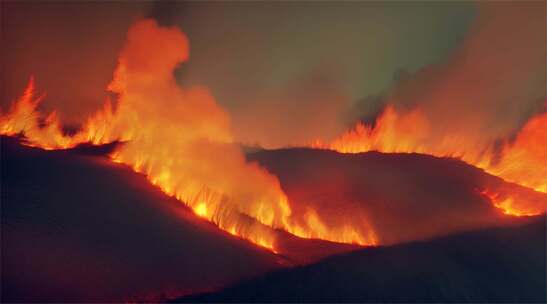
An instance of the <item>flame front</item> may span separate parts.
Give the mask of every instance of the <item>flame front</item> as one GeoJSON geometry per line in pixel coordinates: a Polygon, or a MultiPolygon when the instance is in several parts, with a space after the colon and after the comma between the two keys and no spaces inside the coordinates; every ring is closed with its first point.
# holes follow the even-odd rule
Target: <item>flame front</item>
{"type": "MultiPolygon", "coordinates": [[[[178,85],[173,73],[180,63],[188,59],[189,54],[187,38],[177,28],[161,28],[152,20],[144,20],[135,24],[129,31],[127,40],[108,90],[118,96],[114,103],[107,99],[103,108],[85,122],[79,132],[70,136],[64,134],[57,115],[53,112],[43,120],[37,109],[43,95],[35,99],[33,78],[23,94],[0,119],[0,134],[9,135],[23,134],[28,145],[48,149],[66,149],[82,143],[102,144],[117,141],[124,141],[110,156],[112,161],[126,164],[138,172],[145,174],[150,182],[190,207],[196,215],[215,223],[219,228],[276,252],[277,228],[303,238],[312,238],[363,245],[374,245],[380,242],[374,229],[363,218],[353,224],[327,224],[319,210],[308,209],[302,214],[295,214],[277,178],[255,163],[248,163],[240,149],[233,141],[228,114],[218,106],[207,89],[200,87],[183,88],[178,85]]],[[[500,149],[492,144],[486,144],[471,134],[446,134],[440,137],[432,132],[432,126],[424,114],[419,108],[400,114],[390,105],[380,116],[374,127],[360,123],[331,143],[315,142],[311,147],[334,150],[344,153],[356,153],[374,150],[384,152],[423,153],[441,157],[455,157],[504,179],[545,193],[547,189],[547,173],[545,143],[547,128],[547,113],[541,114],[528,121],[513,141],[504,143],[500,149]]],[[[532,198],[530,194],[519,194],[510,190],[477,189],[481,194],[505,213],[511,215],[533,215],[545,212],[545,203],[532,198]]]]}
{"type": "Polygon", "coordinates": [[[26,89],[20,98],[12,104],[11,110],[0,118],[0,132],[4,135],[13,135],[24,134],[28,140],[28,145],[37,146],[49,150],[57,148],[67,148],[71,146],[73,139],[64,135],[61,131],[61,125],[55,112],[50,113],[42,122],[40,114],[36,111],[38,106],[45,96],[45,94],[37,98],[34,97],[35,93],[34,78],[31,77],[26,89]]]}
{"type": "Polygon", "coordinates": [[[239,147],[233,142],[229,118],[226,112],[220,108],[207,90],[201,87],[183,88],[178,85],[173,74],[175,68],[188,58],[188,40],[177,28],[161,28],[152,20],[141,20],[130,29],[125,47],[120,55],[118,64],[108,90],[118,95],[115,110],[110,100],[106,101],[104,108],[88,119],[79,132],[71,136],[64,135],[58,118],[54,112],[42,122],[37,107],[42,98],[34,98],[34,84],[32,79],[23,95],[0,120],[0,132],[5,135],[24,134],[28,145],[49,149],[66,149],[82,143],[102,144],[117,141],[125,142],[110,155],[113,161],[131,166],[135,171],[145,174],[150,182],[162,189],[166,194],[175,197],[193,210],[195,214],[214,223],[220,228],[234,235],[240,236],[275,252],[277,229],[281,229],[303,238],[319,238],[331,241],[369,245],[376,244],[376,239],[372,230],[364,234],[349,227],[325,227],[319,218],[310,213],[305,222],[297,221],[292,217],[290,205],[276,178],[255,163],[247,163],[239,147]]]}
{"type": "MultiPolygon", "coordinates": [[[[417,108],[405,113],[398,113],[393,106],[388,106],[377,120],[374,126],[368,125],[360,122],[352,129],[343,134],[328,144],[318,140],[310,145],[315,148],[334,150],[343,153],[358,153],[370,151],[376,151],[390,153],[420,153],[433,155],[439,157],[451,157],[458,158],[487,172],[503,179],[544,193],[547,192],[547,156],[545,144],[547,137],[547,112],[537,115],[528,121],[517,135],[514,141],[504,141],[501,148],[497,148],[492,144],[479,142],[472,134],[465,136],[457,134],[446,134],[440,138],[432,134],[432,128],[424,113],[417,108]]],[[[535,215],[545,212],[545,202],[539,202],[533,206],[507,196],[501,203],[496,195],[488,194],[495,206],[502,209],[506,214],[515,215],[535,215]]]]}

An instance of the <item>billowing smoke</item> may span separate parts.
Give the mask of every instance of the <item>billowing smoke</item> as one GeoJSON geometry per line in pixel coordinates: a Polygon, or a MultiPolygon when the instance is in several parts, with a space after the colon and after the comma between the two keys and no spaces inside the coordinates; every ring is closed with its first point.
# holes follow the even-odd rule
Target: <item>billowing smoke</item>
{"type": "Polygon", "coordinates": [[[319,137],[329,141],[348,127],[340,115],[349,107],[350,99],[340,83],[326,72],[318,71],[294,81],[286,87],[278,88],[272,91],[259,90],[253,94],[254,102],[249,102],[239,109],[233,112],[235,136],[237,140],[245,144],[256,144],[268,148],[274,148],[290,145],[294,146],[313,141],[319,137]]]}
{"type": "Polygon", "coordinates": [[[546,79],[545,4],[537,2],[488,2],[479,4],[477,17],[463,42],[445,63],[423,67],[414,74],[406,72],[397,73],[397,84],[382,97],[368,97],[363,102],[378,103],[377,108],[362,120],[366,122],[377,112],[375,124],[360,123],[328,144],[318,141],[313,145],[343,152],[355,153],[373,150],[385,152],[413,152],[429,154],[441,157],[456,157],[505,179],[543,192],[547,190],[545,181],[547,153],[545,146],[547,123],[545,83],[546,79]]]}
{"type": "Polygon", "coordinates": [[[185,69],[178,72],[177,77],[181,83],[196,83],[208,85],[218,102],[231,114],[235,139],[246,144],[259,144],[268,148],[305,144],[317,139],[328,140],[350,126],[345,116],[353,103],[365,94],[377,93],[389,85],[393,71],[401,67],[414,70],[424,65],[444,58],[447,52],[458,43],[474,13],[474,3],[396,3],[350,2],[345,3],[323,2],[207,2],[203,3],[171,2],[168,8],[163,1],[157,5],[153,16],[161,23],[180,26],[190,38],[193,48],[192,57],[185,69]]]}
{"type": "Polygon", "coordinates": [[[256,242],[271,246],[272,240],[266,232],[258,233],[249,229],[241,219],[241,214],[253,217],[262,223],[277,227],[282,226],[282,219],[289,215],[286,199],[276,179],[259,167],[245,162],[245,158],[233,141],[228,115],[217,104],[206,88],[198,87],[183,88],[177,84],[173,72],[178,65],[188,59],[189,47],[187,37],[177,28],[159,27],[153,19],[138,21],[129,31],[126,44],[120,56],[118,67],[109,89],[118,95],[118,104],[112,116],[102,113],[87,123],[88,134],[103,141],[123,140],[128,142],[115,154],[115,159],[133,166],[136,170],[146,173],[152,182],[158,185],[167,193],[175,196],[185,202],[198,214],[215,222],[222,228],[252,239],[256,242]]]}
{"type": "Polygon", "coordinates": [[[430,139],[436,136],[464,136],[469,139],[475,137],[476,142],[488,143],[511,136],[534,114],[541,110],[545,101],[546,59],[545,2],[480,2],[478,6],[478,14],[462,44],[453,53],[445,63],[427,66],[413,74],[403,73],[398,76],[398,82],[388,94],[384,101],[389,104],[395,104],[404,110],[418,107],[426,116],[432,127],[430,139]]]}
{"type": "Polygon", "coordinates": [[[48,149],[63,149],[89,142],[99,144],[120,141],[125,142],[111,153],[112,160],[132,166],[134,170],[145,174],[151,182],[190,207],[196,214],[209,220],[228,232],[248,239],[258,244],[275,250],[277,237],[275,229],[281,229],[301,237],[310,237],[342,242],[366,244],[372,241],[358,233],[349,237],[324,229],[315,221],[301,222],[292,216],[291,207],[276,177],[254,163],[248,163],[239,146],[234,141],[228,114],[219,106],[206,88],[199,86],[182,87],[176,82],[174,70],[189,57],[188,38],[176,27],[161,27],[152,19],[145,19],[137,22],[131,27],[112,80],[108,87],[115,102],[107,101],[103,109],[87,119],[79,131],[69,135],[62,133],[60,120],[53,112],[44,121],[37,109],[40,99],[34,99],[33,80],[23,95],[0,119],[0,132],[6,135],[25,135],[26,144],[48,149]]]}
{"type": "MultiPolygon", "coordinates": [[[[189,205],[195,213],[212,221],[225,230],[247,238],[266,247],[275,248],[274,228],[281,228],[298,236],[353,243],[366,244],[375,242],[367,227],[359,231],[350,231],[342,220],[329,230],[312,211],[299,221],[298,210],[289,203],[276,178],[257,165],[247,162],[235,142],[241,139],[232,132],[230,117],[216,102],[211,93],[202,86],[179,86],[175,73],[184,73],[184,67],[177,69],[189,56],[188,39],[177,27],[159,27],[155,21],[148,19],[136,23],[130,30],[109,89],[117,100],[113,108],[108,102],[104,109],[85,123],[81,131],[71,136],[61,134],[57,116],[50,116],[42,128],[35,113],[37,103],[30,100],[12,108],[15,114],[31,112],[31,124],[18,122],[30,116],[9,114],[2,121],[3,134],[13,135],[23,132],[35,145],[47,148],[67,148],[83,142],[105,143],[120,140],[126,143],[111,157],[143,173],[164,191],[189,205]]],[[[503,4],[483,5],[468,37],[447,63],[424,68],[412,76],[402,75],[399,85],[391,91],[386,100],[389,104],[374,130],[365,125],[327,147],[344,152],[359,152],[373,150],[388,152],[416,152],[442,156],[460,156],[465,161],[503,178],[545,192],[544,171],[534,170],[534,176],[530,176],[530,168],[545,163],[545,149],[530,149],[544,133],[537,132],[545,121],[541,119],[515,140],[515,149],[503,148],[505,155],[504,166],[491,166],[491,159],[484,159],[485,150],[490,155],[495,141],[513,133],[543,101],[545,73],[539,68],[545,48],[535,30],[539,19],[534,5],[503,4]],[[520,34],[512,23],[505,23],[510,16],[525,34],[520,34]]],[[[324,135],[338,128],[337,112],[346,106],[347,99],[336,77],[313,73],[287,89],[256,90],[257,105],[248,106],[239,119],[250,136],[242,140],[248,142],[265,136],[272,139],[258,143],[273,146],[310,140],[310,134],[324,135]]],[[[23,95],[22,102],[31,97],[31,93],[23,95]]],[[[244,88],[252,93],[254,87],[244,88]]],[[[223,79],[231,76],[220,74],[223,79]]]]}

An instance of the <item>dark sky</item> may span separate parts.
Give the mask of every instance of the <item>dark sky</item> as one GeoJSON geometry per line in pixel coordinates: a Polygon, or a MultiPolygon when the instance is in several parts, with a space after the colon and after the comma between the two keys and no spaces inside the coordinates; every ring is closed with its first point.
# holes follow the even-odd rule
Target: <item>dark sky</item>
{"type": "MultiPolygon", "coordinates": [[[[343,116],[357,100],[369,95],[377,94],[390,86],[397,70],[415,71],[425,65],[442,61],[462,39],[477,11],[473,3],[387,2],[283,2],[279,3],[261,2],[136,2],[22,2],[2,1],[2,43],[4,50],[2,57],[3,90],[2,103],[3,107],[21,92],[30,74],[35,74],[38,90],[47,91],[48,96],[42,107],[46,110],[58,109],[65,121],[73,122],[81,120],[101,105],[128,27],[136,18],[155,17],[162,25],[179,25],[189,37],[191,50],[190,61],[181,68],[177,75],[182,85],[204,85],[210,89],[220,105],[232,114],[232,125],[237,138],[246,142],[258,142],[271,146],[305,141],[318,137],[332,137],[348,125],[343,116]],[[296,130],[288,133],[286,128],[296,130]]],[[[376,105],[370,104],[370,112],[376,105]]]]}

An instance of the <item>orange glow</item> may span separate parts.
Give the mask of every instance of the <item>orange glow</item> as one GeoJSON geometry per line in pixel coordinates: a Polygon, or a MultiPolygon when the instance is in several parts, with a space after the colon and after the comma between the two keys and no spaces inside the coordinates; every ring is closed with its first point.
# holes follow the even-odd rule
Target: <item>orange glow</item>
{"type": "Polygon", "coordinates": [[[536,201],[531,197],[517,191],[502,191],[495,192],[487,189],[480,192],[482,195],[492,202],[492,204],[501,210],[504,214],[514,216],[533,216],[545,213],[545,201],[536,201]]]}
{"type": "Polygon", "coordinates": [[[532,188],[540,192],[547,193],[547,112],[536,116],[529,120],[519,133],[514,142],[505,144],[503,148],[501,160],[496,164],[485,166],[485,170],[504,179],[532,188]]]}
{"type": "Polygon", "coordinates": [[[202,217],[207,217],[207,205],[205,203],[201,203],[199,204],[198,204],[194,210],[195,210],[196,214],[202,217]]]}
{"type": "MultiPolygon", "coordinates": [[[[219,106],[205,87],[180,87],[173,75],[173,70],[189,57],[189,48],[186,36],[176,28],[161,28],[153,20],[144,20],[135,24],[130,30],[108,90],[118,96],[115,101],[106,100],[103,108],[87,119],[79,132],[70,136],[63,134],[60,121],[55,112],[43,118],[36,109],[43,97],[34,98],[34,82],[32,78],[23,94],[0,119],[0,133],[4,135],[25,135],[26,144],[45,149],[67,149],[82,143],[104,144],[116,141],[124,142],[110,156],[113,162],[122,163],[145,175],[151,183],[186,205],[198,216],[213,223],[223,230],[275,252],[278,230],[283,230],[299,237],[362,245],[376,245],[381,242],[374,228],[360,217],[358,224],[340,223],[330,224],[325,214],[313,209],[308,209],[297,214],[282,189],[277,178],[255,163],[248,163],[238,145],[234,142],[228,114],[219,106]]],[[[504,179],[545,193],[547,189],[547,173],[545,143],[547,128],[547,113],[537,116],[528,121],[513,141],[504,143],[499,150],[484,143],[474,134],[448,134],[442,138],[433,134],[431,124],[419,108],[402,114],[390,106],[384,112],[373,127],[361,123],[330,143],[314,142],[311,147],[334,150],[344,153],[356,153],[370,151],[431,154],[440,157],[455,157],[504,179]]],[[[545,204],[523,190],[507,189],[483,190],[478,190],[506,214],[519,216],[545,213],[545,204]]]]}
{"type": "Polygon", "coordinates": [[[207,89],[201,87],[183,88],[178,85],[173,74],[174,69],[188,58],[189,48],[186,36],[176,28],[161,28],[152,20],[142,20],[134,25],[129,31],[126,44],[120,55],[118,64],[108,90],[116,94],[116,109],[108,99],[103,108],[85,122],[80,131],[71,136],[63,135],[57,115],[53,113],[42,123],[37,107],[42,98],[33,99],[34,85],[32,78],[23,95],[0,120],[0,132],[5,135],[24,134],[29,145],[46,149],[66,149],[82,143],[104,144],[116,141],[124,141],[110,156],[113,162],[126,164],[138,172],[147,176],[148,180],[168,195],[176,198],[192,209],[195,214],[215,224],[221,229],[276,252],[277,228],[301,237],[368,245],[376,244],[376,237],[372,230],[365,236],[350,227],[325,227],[317,216],[310,213],[304,222],[295,220],[288,200],[275,177],[256,164],[246,162],[244,154],[234,142],[227,113],[219,107],[207,89]]]}
{"type": "Polygon", "coordinates": [[[373,230],[369,226],[366,234],[362,232],[355,227],[348,225],[332,228],[327,228],[318,215],[312,208],[304,216],[306,227],[314,227],[314,230],[307,229],[303,229],[300,227],[293,227],[290,232],[298,236],[305,238],[332,240],[343,243],[353,244],[365,246],[378,245],[379,243],[378,238],[373,230]]]}
{"type": "Polygon", "coordinates": [[[2,116],[0,120],[0,128],[1,134],[10,135],[24,134],[28,141],[28,145],[36,145],[48,150],[56,148],[66,148],[70,146],[72,139],[66,136],[62,133],[57,114],[53,112],[46,117],[42,122],[40,119],[41,117],[37,111],[37,107],[45,95],[35,98],[34,78],[32,76],[23,94],[18,100],[13,103],[9,112],[2,116]]]}
{"type": "MultiPolygon", "coordinates": [[[[431,131],[431,126],[423,113],[417,108],[407,113],[402,114],[397,112],[393,106],[388,106],[376,122],[374,127],[361,123],[329,143],[317,141],[310,145],[315,148],[334,150],[343,153],[357,153],[369,151],[376,151],[390,153],[420,153],[433,155],[439,157],[455,157],[510,182],[516,183],[543,193],[547,192],[547,155],[546,151],[547,129],[547,112],[531,118],[520,131],[514,141],[506,141],[498,151],[493,145],[481,143],[474,134],[470,134],[466,137],[458,134],[449,134],[440,138],[435,136],[431,131]]],[[[517,209],[520,204],[509,199],[502,201],[493,200],[496,206],[505,210],[507,214],[518,215],[529,215],[528,211],[517,209]]]]}

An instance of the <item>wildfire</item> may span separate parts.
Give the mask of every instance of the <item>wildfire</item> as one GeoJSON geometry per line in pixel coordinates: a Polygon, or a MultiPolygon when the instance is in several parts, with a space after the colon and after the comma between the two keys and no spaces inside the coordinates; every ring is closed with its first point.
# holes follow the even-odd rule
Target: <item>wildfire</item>
{"type": "Polygon", "coordinates": [[[34,78],[31,77],[26,89],[20,98],[12,104],[11,110],[1,117],[0,124],[0,132],[4,135],[13,135],[24,134],[28,141],[28,145],[34,146],[38,146],[44,149],[50,150],[56,148],[67,148],[71,146],[72,139],[64,135],[61,131],[60,124],[57,114],[53,112],[47,116],[43,121],[36,109],[40,102],[44,99],[45,95],[34,98],[35,92],[34,78]]]}
{"type": "Polygon", "coordinates": [[[310,238],[332,240],[343,243],[355,244],[365,246],[376,245],[380,244],[378,238],[373,229],[368,226],[365,233],[354,227],[348,225],[332,228],[328,228],[321,220],[317,213],[311,208],[305,215],[304,219],[306,223],[306,227],[314,227],[314,230],[307,230],[300,227],[293,227],[291,233],[304,238],[310,238]]]}
{"type": "MultiPolygon", "coordinates": [[[[85,122],[79,132],[69,136],[63,133],[59,119],[54,111],[43,120],[37,108],[44,95],[35,98],[34,82],[32,78],[23,94],[0,119],[0,133],[4,135],[24,135],[27,144],[45,149],[67,149],[82,143],[104,144],[116,141],[124,141],[110,156],[113,162],[122,163],[147,176],[148,180],[168,195],[176,198],[192,209],[195,214],[215,224],[225,231],[276,252],[277,228],[300,237],[363,245],[376,245],[380,242],[373,228],[360,218],[359,227],[347,224],[328,225],[316,210],[310,209],[302,214],[295,214],[277,178],[255,163],[248,163],[240,149],[233,141],[228,114],[218,106],[208,90],[201,87],[185,88],[178,85],[173,74],[174,69],[189,56],[187,37],[178,29],[160,27],[152,20],[144,20],[137,23],[130,29],[125,47],[120,54],[118,65],[108,89],[117,96],[116,108],[108,98],[103,108],[85,122]]],[[[374,127],[360,123],[331,143],[315,142],[311,147],[334,150],[344,153],[356,153],[374,150],[384,152],[424,153],[442,157],[456,157],[504,179],[545,193],[547,189],[547,173],[545,143],[547,128],[547,114],[536,116],[528,122],[512,142],[505,142],[500,150],[491,145],[481,145],[464,136],[449,135],[440,138],[431,134],[432,127],[424,114],[418,109],[402,114],[397,112],[394,107],[387,107],[374,127]]],[[[481,193],[507,214],[520,216],[537,214],[545,212],[544,203],[527,199],[525,193],[521,196],[482,189],[481,193]]]]}
{"type": "Polygon", "coordinates": [[[513,216],[532,216],[540,214],[545,212],[545,209],[541,209],[542,207],[542,202],[535,201],[532,199],[513,193],[507,193],[503,191],[497,192],[486,189],[479,192],[484,196],[505,214],[513,216]],[[523,201],[528,203],[528,206],[523,206],[523,201]]]}
{"type": "MultiPolygon", "coordinates": [[[[376,151],[388,153],[420,153],[433,155],[439,157],[451,157],[458,158],[487,172],[511,182],[545,193],[547,192],[547,154],[545,144],[547,137],[547,113],[542,113],[530,119],[520,131],[514,141],[505,141],[500,149],[496,149],[492,144],[482,145],[473,140],[473,136],[464,137],[453,134],[448,134],[441,138],[433,136],[430,125],[426,117],[418,108],[403,114],[397,112],[393,106],[388,106],[373,126],[359,122],[356,126],[329,143],[317,141],[310,145],[315,148],[335,150],[341,153],[358,153],[370,151],[376,151]]],[[[495,206],[504,210],[505,214],[516,215],[531,215],[544,212],[544,206],[539,207],[541,211],[519,210],[520,202],[516,202],[510,198],[500,201],[495,196],[489,195],[495,206]]]]}
{"type": "Polygon", "coordinates": [[[294,220],[288,199],[281,189],[277,178],[256,164],[247,162],[239,147],[233,143],[228,116],[218,105],[206,89],[201,87],[183,88],[178,85],[173,74],[174,69],[188,58],[188,40],[178,28],[161,28],[152,20],[141,20],[130,29],[125,47],[121,52],[118,64],[108,90],[118,95],[116,110],[108,99],[103,108],[87,120],[79,132],[70,136],[64,135],[57,115],[53,112],[43,122],[37,108],[43,97],[34,98],[34,82],[32,78],[24,93],[0,119],[0,130],[3,135],[23,134],[28,145],[50,150],[70,148],[82,143],[103,144],[116,141],[125,142],[110,155],[113,162],[127,164],[137,172],[145,174],[150,182],[167,194],[176,198],[192,209],[195,214],[216,224],[219,228],[276,252],[276,229],[281,229],[303,238],[319,238],[331,241],[370,245],[377,244],[374,232],[370,231],[365,235],[348,227],[326,227],[316,215],[307,216],[304,222],[294,220]]]}

